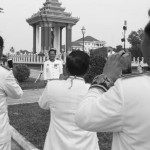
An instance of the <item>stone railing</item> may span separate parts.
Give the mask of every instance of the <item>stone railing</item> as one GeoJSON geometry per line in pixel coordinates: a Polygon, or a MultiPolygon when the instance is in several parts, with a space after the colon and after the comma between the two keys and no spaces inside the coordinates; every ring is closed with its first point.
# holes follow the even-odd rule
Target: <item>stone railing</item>
{"type": "Polygon", "coordinates": [[[132,66],[135,67],[133,66],[138,66],[139,64],[143,67],[148,66],[147,63],[144,62],[144,58],[143,56],[141,62],[139,58],[135,59],[134,57],[132,61],[132,66]]]}
{"type": "Polygon", "coordinates": [[[39,56],[36,54],[22,54],[20,55],[9,55],[9,58],[13,60],[13,63],[18,63],[33,64],[44,64],[42,63],[48,59],[46,56],[39,56]]]}
{"type": "MultiPolygon", "coordinates": [[[[10,57],[13,61],[13,63],[17,63],[32,64],[44,64],[42,63],[48,59],[48,56],[39,56],[36,54],[22,54],[20,55],[9,55],[9,59],[10,57]]],[[[143,66],[147,66],[146,62],[145,64],[144,62],[144,58],[142,58],[141,62],[138,57],[136,60],[134,57],[132,61],[132,66],[138,66],[140,64],[143,66]]],[[[65,63],[65,58],[63,62],[65,63]]]]}

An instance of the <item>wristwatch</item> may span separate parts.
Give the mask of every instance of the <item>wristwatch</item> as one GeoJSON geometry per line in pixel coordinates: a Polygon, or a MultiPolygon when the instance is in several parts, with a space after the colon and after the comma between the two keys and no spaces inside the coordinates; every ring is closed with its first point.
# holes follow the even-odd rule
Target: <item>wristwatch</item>
{"type": "Polygon", "coordinates": [[[107,77],[106,75],[102,74],[97,76],[96,76],[92,82],[91,86],[89,87],[92,88],[99,88],[105,92],[112,86],[114,85],[114,83],[112,79],[107,77]]]}

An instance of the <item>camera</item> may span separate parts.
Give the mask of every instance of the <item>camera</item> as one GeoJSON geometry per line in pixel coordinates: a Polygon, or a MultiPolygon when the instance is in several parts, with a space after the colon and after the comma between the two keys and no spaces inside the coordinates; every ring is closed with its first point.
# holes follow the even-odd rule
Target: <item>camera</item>
{"type": "Polygon", "coordinates": [[[13,67],[13,63],[12,59],[8,59],[7,62],[9,68],[12,69],[13,67]]]}
{"type": "Polygon", "coordinates": [[[122,65],[122,74],[127,74],[132,73],[131,68],[131,61],[132,63],[131,53],[129,52],[123,52],[121,56],[120,62],[122,65]]]}

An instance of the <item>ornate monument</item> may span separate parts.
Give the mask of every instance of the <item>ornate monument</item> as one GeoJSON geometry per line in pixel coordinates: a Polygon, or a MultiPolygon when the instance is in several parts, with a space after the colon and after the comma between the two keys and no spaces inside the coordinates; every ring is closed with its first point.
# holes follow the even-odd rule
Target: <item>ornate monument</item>
{"type": "Polygon", "coordinates": [[[66,28],[66,52],[70,51],[71,50],[72,30],[72,26],[76,24],[79,20],[79,18],[72,17],[70,13],[65,12],[65,8],[60,6],[63,5],[57,0],[46,0],[46,2],[44,3],[42,8],[36,13],[26,20],[33,28],[33,53],[39,52],[46,53],[50,48],[54,48],[57,49],[57,53],[59,54],[61,52],[62,48],[62,32],[63,28],[66,28]]]}

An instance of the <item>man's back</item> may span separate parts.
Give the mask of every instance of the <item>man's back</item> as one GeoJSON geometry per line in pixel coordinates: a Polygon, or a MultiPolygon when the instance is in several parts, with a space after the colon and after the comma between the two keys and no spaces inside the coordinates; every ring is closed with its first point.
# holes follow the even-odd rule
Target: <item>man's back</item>
{"type": "Polygon", "coordinates": [[[150,75],[144,75],[125,77],[116,81],[115,85],[106,92],[102,94],[102,91],[98,89],[91,89],[89,93],[86,95],[85,99],[81,102],[81,106],[80,106],[76,115],[76,121],[78,125],[82,128],[90,131],[105,132],[113,132],[113,137],[112,150],[149,150],[150,148],[150,108],[150,75]]]}
{"type": "Polygon", "coordinates": [[[74,115],[79,104],[82,100],[84,96],[87,92],[89,87],[89,84],[85,84],[84,80],[82,78],[78,78],[74,79],[70,78],[66,80],[59,80],[49,81],[47,85],[47,91],[48,95],[43,99],[43,98],[39,101],[40,106],[44,105],[46,103],[50,106],[51,116],[51,120],[48,134],[47,135],[46,142],[44,150],[50,149],[50,148],[54,150],[84,150],[82,149],[91,150],[99,150],[98,141],[96,134],[91,132],[85,131],[76,126],[74,119],[74,115]],[[48,102],[44,102],[44,99],[47,101],[48,102]]]}
{"type": "Polygon", "coordinates": [[[120,85],[122,96],[123,104],[122,111],[123,115],[122,122],[122,131],[114,133],[115,138],[113,140],[113,148],[114,150],[118,149],[122,150],[149,150],[150,148],[150,98],[150,75],[143,75],[141,76],[122,79],[122,81],[120,85]],[[123,148],[119,147],[116,146],[118,145],[114,143],[118,142],[122,143],[117,146],[123,145],[123,148]]]}

